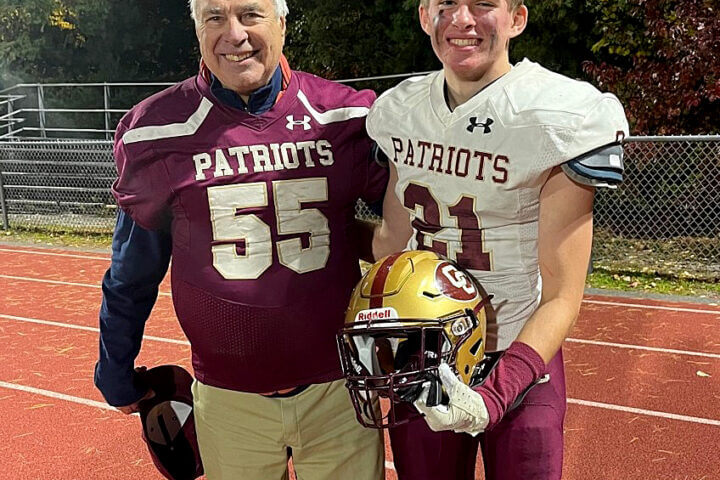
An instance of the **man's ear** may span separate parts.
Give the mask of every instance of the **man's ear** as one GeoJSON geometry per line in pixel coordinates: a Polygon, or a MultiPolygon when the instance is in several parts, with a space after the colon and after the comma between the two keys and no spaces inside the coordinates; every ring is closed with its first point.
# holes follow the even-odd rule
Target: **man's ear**
{"type": "Polygon", "coordinates": [[[513,13],[513,23],[511,27],[510,34],[510,38],[514,38],[518,36],[523,32],[527,25],[529,14],[527,6],[521,4],[513,13]]]}
{"type": "Polygon", "coordinates": [[[427,8],[421,4],[419,7],[419,15],[421,26],[423,30],[427,35],[432,36],[432,28],[430,16],[427,8]]]}

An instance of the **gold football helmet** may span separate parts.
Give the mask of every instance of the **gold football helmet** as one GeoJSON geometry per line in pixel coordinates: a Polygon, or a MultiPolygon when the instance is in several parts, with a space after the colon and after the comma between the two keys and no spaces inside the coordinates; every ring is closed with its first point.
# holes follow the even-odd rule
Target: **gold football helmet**
{"type": "Polygon", "coordinates": [[[484,348],[490,297],[474,278],[453,262],[431,251],[409,251],[388,256],[373,264],[354,289],[346,314],[345,325],[337,336],[344,376],[360,423],[367,427],[384,428],[407,422],[410,418],[396,418],[394,405],[401,402],[414,402],[429,381],[431,401],[438,403],[442,393],[436,369],[442,363],[448,363],[467,385],[477,384],[486,370],[484,348]],[[389,408],[378,408],[379,398],[389,398],[389,408]]]}

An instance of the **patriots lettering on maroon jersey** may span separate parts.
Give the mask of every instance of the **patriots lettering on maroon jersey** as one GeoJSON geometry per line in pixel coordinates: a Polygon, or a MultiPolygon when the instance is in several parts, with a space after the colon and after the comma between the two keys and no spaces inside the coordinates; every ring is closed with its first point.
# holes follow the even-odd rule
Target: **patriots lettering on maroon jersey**
{"type": "Polygon", "coordinates": [[[326,140],[312,140],[314,141],[276,143],[265,145],[240,145],[208,152],[199,153],[192,156],[196,172],[196,180],[206,180],[209,175],[216,177],[242,175],[243,174],[288,169],[326,167],[334,165],[334,157],[331,143],[326,140]]]}
{"type": "Polygon", "coordinates": [[[338,379],[341,375],[334,336],[343,323],[343,316],[351,290],[360,276],[353,226],[356,201],[360,198],[372,203],[383,197],[388,173],[369,157],[371,143],[365,133],[365,117],[374,98],[373,92],[355,90],[301,72],[293,72],[288,88],[273,108],[259,116],[231,108],[215,99],[208,84],[200,77],[189,79],[142,102],[123,118],[116,133],[115,154],[119,176],[112,189],[121,207],[146,229],[160,228],[170,217],[173,243],[172,280],[173,298],[177,316],[192,346],[195,375],[203,383],[224,388],[261,392],[338,379]]]}

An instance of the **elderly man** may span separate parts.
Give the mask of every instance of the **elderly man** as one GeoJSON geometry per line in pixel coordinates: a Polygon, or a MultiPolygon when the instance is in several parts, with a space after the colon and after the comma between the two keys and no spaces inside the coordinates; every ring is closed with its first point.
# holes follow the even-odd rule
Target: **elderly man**
{"type": "Polygon", "coordinates": [[[139,401],[153,394],[135,383],[134,361],[139,350],[144,326],[172,254],[172,290],[176,315],[191,344],[194,371],[193,402],[199,448],[207,478],[286,479],[289,455],[300,478],[311,480],[347,478],[374,480],[384,477],[382,434],[364,429],[355,421],[354,411],[343,385],[334,335],[341,325],[351,291],[359,276],[359,251],[369,251],[369,235],[362,235],[353,213],[358,198],[371,202],[383,199],[388,172],[370,158],[371,143],[365,133],[365,117],[375,94],[356,90],[290,69],[282,54],[288,9],[285,0],[191,0],[190,5],[202,57],[199,74],[141,102],[124,117],[117,128],[114,150],[119,176],[112,190],[121,209],[113,242],[113,262],[103,281],[104,299],[100,317],[100,355],[94,380],[108,402],[126,413],[137,411],[139,401]]]}

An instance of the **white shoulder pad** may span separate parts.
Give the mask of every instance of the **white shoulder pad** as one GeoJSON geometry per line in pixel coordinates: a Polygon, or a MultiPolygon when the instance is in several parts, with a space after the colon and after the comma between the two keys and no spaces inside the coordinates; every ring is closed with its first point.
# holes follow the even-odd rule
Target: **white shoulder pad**
{"type": "Polygon", "coordinates": [[[437,76],[442,74],[442,70],[430,74],[411,77],[404,80],[395,86],[387,90],[378,97],[374,104],[381,108],[387,109],[396,113],[400,113],[408,108],[408,104],[412,104],[417,101],[416,97],[420,96],[419,100],[423,99],[429,87],[437,76]]]}
{"type": "Polygon", "coordinates": [[[576,128],[573,140],[565,146],[566,158],[571,159],[582,157],[588,153],[602,147],[622,142],[628,135],[628,123],[622,106],[614,95],[606,93],[601,95],[596,103],[592,105],[584,116],[581,124],[576,128]]]}
{"type": "Polygon", "coordinates": [[[437,75],[442,75],[442,70],[428,75],[409,78],[382,94],[371,107],[366,120],[366,127],[368,135],[375,141],[386,155],[394,151],[391,136],[396,133],[398,122],[406,120],[408,110],[421,102],[426,101],[430,86],[437,75]]]}
{"type": "Polygon", "coordinates": [[[519,113],[537,111],[543,112],[547,114],[558,113],[583,116],[601,94],[595,87],[588,83],[575,80],[546,69],[537,64],[526,60],[519,65],[523,74],[517,76],[515,80],[506,87],[505,91],[515,111],[519,113]]]}
{"type": "Polygon", "coordinates": [[[596,187],[603,187],[614,188],[622,182],[624,169],[623,158],[623,151],[621,143],[614,143],[594,150],[562,164],[563,171],[574,181],[581,184],[596,187]]]}

